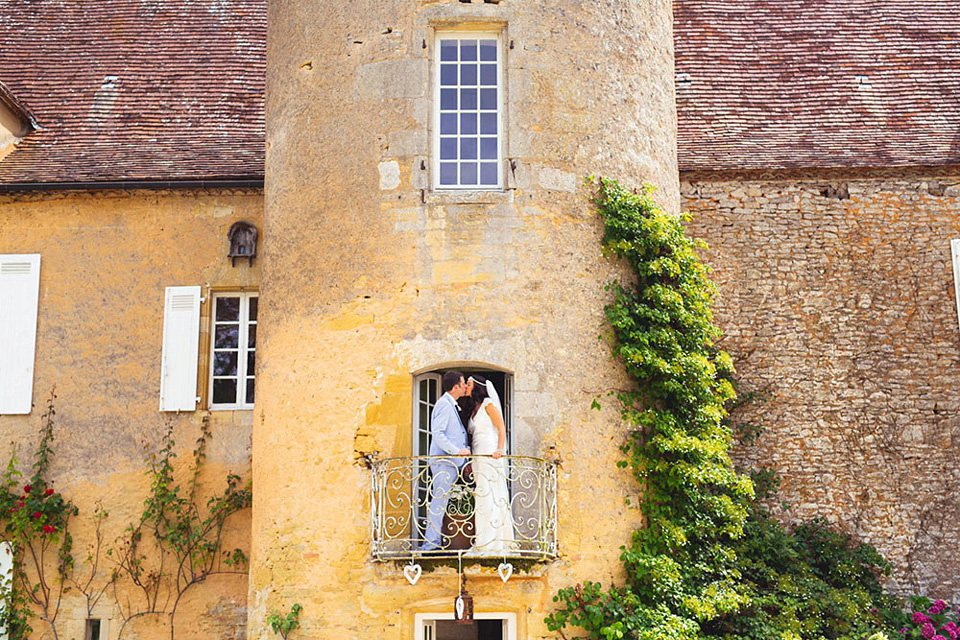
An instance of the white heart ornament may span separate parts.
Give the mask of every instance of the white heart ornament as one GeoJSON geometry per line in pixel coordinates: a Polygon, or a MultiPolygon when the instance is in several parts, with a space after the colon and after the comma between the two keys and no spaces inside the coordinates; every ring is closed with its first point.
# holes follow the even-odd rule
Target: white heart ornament
{"type": "Polygon", "coordinates": [[[500,563],[498,566],[497,571],[501,578],[504,583],[508,581],[512,574],[513,570],[513,565],[510,563],[500,563]]]}
{"type": "Polygon", "coordinates": [[[415,585],[421,576],[422,570],[421,566],[418,564],[412,564],[404,566],[403,571],[404,576],[411,585],[415,585]]]}

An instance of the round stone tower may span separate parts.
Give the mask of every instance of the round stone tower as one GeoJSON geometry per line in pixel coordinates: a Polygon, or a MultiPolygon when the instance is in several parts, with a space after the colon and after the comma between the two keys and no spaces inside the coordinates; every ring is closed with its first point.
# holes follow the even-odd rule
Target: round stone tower
{"type": "Polygon", "coordinates": [[[628,474],[615,468],[624,431],[613,403],[591,411],[592,399],[625,383],[602,340],[605,284],[619,274],[620,266],[600,254],[602,226],[590,203],[589,174],[611,176],[629,184],[654,183],[660,203],[670,211],[679,206],[670,1],[664,0],[499,0],[270,0],[268,25],[266,206],[253,456],[254,498],[248,637],[271,638],[265,618],[299,603],[303,638],[451,638],[445,624],[461,586],[473,597],[481,637],[531,638],[549,635],[543,620],[556,590],[585,580],[622,581],[618,552],[640,520],[624,499],[639,489],[628,474]],[[439,375],[450,369],[487,374],[503,397],[510,455],[546,461],[537,482],[557,482],[546,509],[533,515],[551,526],[547,549],[537,558],[511,561],[476,557],[430,560],[415,556],[416,545],[373,548],[403,518],[375,503],[372,465],[389,458],[411,461],[427,453],[428,417],[439,375]]]}

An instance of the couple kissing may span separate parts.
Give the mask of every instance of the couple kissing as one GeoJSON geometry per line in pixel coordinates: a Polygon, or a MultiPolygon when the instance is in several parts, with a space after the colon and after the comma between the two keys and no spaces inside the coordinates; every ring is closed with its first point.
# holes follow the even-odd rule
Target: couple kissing
{"type": "Polygon", "coordinates": [[[432,458],[430,467],[433,478],[423,550],[442,550],[441,527],[451,488],[466,460],[463,456],[477,456],[472,460],[473,473],[476,484],[474,517],[476,535],[473,548],[476,552],[498,554],[513,548],[514,536],[512,513],[507,485],[507,470],[503,459],[506,443],[506,431],[499,397],[492,382],[477,374],[465,378],[460,371],[448,371],[442,376],[441,385],[442,395],[437,401],[432,411],[430,456],[459,456],[454,458],[432,458]],[[463,424],[458,409],[458,401],[467,398],[467,428],[463,424]],[[471,437],[468,445],[468,431],[471,437]]]}

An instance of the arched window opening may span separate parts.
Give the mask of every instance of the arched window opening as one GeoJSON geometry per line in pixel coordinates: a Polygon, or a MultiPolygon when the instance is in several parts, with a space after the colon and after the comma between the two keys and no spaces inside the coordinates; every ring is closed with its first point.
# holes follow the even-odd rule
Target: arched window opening
{"type": "MultiPolygon", "coordinates": [[[[414,404],[412,456],[428,456],[431,441],[430,422],[434,405],[442,394],[440,382],[443,374],[450,370],[461,371],[465,377],[478,374],[491,381],[497,391],[502,403],[504,424],[506,429],[506,455],[513,454],[513,375],[497,369],[473,366],[469,367],[449,367],[431,370],[416,375],[414,381],[414,404]]],[[[469,416],[461,414],[461,418],[466,428],[469,416]]]]}
{"type": "MultiPolygon", "coordinates": [[[[543,561],[557,556],[556,462],[516,453],[514,428],[517,423],[513,411],[514,375],[487,364],[451,365],[422,370],[413,375],[411,453],[372,462],[373,557],[380,560],[458,557],[465,554],[480,558],[526,558],[543,561]],[[499,455],[499,431],[487,420],[476,418],[476,435],[464,444],[463,435],[456,428],[455,408],[442,399],[442,376],[449,371],[460,371],[465,377],[481,375],[494,386],[500,399],[506,431],[505,455],[499,455]],[[445,434],[451,441],[432,448],[431,422],[435,408],[445,434]],[[468,446],[473,452],[467,456],[459,452],[468,446]],[[497,441],[491,442],[491,429],[496,430],[497,441]]],[[[429,632],[446,633],[445,624],[429,626],[429,632]]],[[[469,416],[461,416],[460,421],[469,424],[469,416]]]]}

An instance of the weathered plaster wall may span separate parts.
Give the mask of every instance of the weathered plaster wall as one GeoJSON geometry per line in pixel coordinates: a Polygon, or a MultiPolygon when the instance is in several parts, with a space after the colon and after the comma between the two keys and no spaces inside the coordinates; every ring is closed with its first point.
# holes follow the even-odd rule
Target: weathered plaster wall
{"type": "Polygon", "coordinates": [[[360,454],[403,455],[410,452],[413,373],[450,364],[484,363],[514,374],[516,434],[525,454],[561,457],[559,509],[561,558],[503,583],[491,571],[467,570],[477,610],[518,613],[521,638],[548,636],[543,620],[556,590],[589,578],[608,583],[622,578],[617,555],[639,519],[623,502],[637,487],[615,466],[623,436],[616,409],[589,410],[593,397],[624,382],[598,335],[603,329],[604,284],[618,272],[599,252],[600,229],[581,178],[591,172],[658,184],[665,207],[678,209],[670,2],[560,1],[545,3],[503,0],[498,5],[444,1],[363,0],[348,2],[271,1],[268,43],[266,236],[258,398],[254,430],[255,486],[250,637],[268,638],[263,619],[270,610],[303,604],[303,635],[315,638],[413,638],[413,616],[417,611],[450,612],[457,587],[456,571],[442,569],[409,586],[397,566],[370,561],[370,477],[360,454]],[[502,28],[505,54],[507,187],[503,192],[454,194],[430,190],[431,66],[434,28],[502,28]]]}
{"type": "MultiPolygon", "coordinates": [[[[104,542],[109,546],[140,515],[150,485],[144,474],[147,455],[158,451],[167,428],[172,427],[181,465],[188,465],[202,419],[208,421],[214,438],[209,443],[204,495],[222,492],[228,470],[249,477],[252,412],[198,412],[173,414],[158,412],[164,296],[165,286],[258,287],[260,263],[229,265],[226,234],[233,221],[246,220],[262,227],[262,194],[255,192],[133,192],[20,194],[0,196],[0,253],[41,253],[39,310],[32,414],[24,416],[0,416],[0,449],[5,463],[14,445],[19,449],[22,468],[27,471],[37,444],[41,421],[51,389],[56,388],[55,453],[51,471],[55,486],[81,509],[72,526],[78,576],[86,577],[90,567],[83,561],[94,540],[92,515],[98,500],[109,514],[103,525],[104,542]]],[[[221,576],[190,592],[177,613],[178,637],[241,637],[246,617],[247,576],[221,576]]],[[[84,603],[75,588],[64,602],[60,637],[83,637],[84,603]]],[[[249,547],[249,512],[238,514],[228,529],[229,547],[249,547]]],[[[93,615],[110,620],[110,637],[115,639],[121,623],[110,591],[93,610],[93,615]]],[[[126,629],[124,637],[161,637],[165,620],[141,620],[126,629]]],[[[100,563],[99,583],[113,567],[105,556],[100,563]]],[[[120,597],[136,602],[137,593],[121,590],[120,597]]],[[[34,626],[40,634],[45,626],[38,622],[34,626]]]]}
{"type": "Polygon", "coordinates": [[[905,172],[876,176],[838,173],[812,177],[686,176],[682,185],[683,206],[693,214],[692,231],[711,245],[706,255],[720,289],[717,320],[727,335],[722,346],[732,354],[746,388],[771,387],[773,399],[752,409],[767,431],[756,448],[738,453],[740,461],[771,466],[783,473],[782,498],[793,506],[781,516],[794,521],[820,516],[876,546],[896,567],[891,586],[904,593],[924,593],[955,601],[960,595],[960,565],[950,550],[960,545],[960,527],[951,516],[958,508],[957,464],[960,460],[960,342],[949,241],[960,236],[960,175],[905,172]]]}

